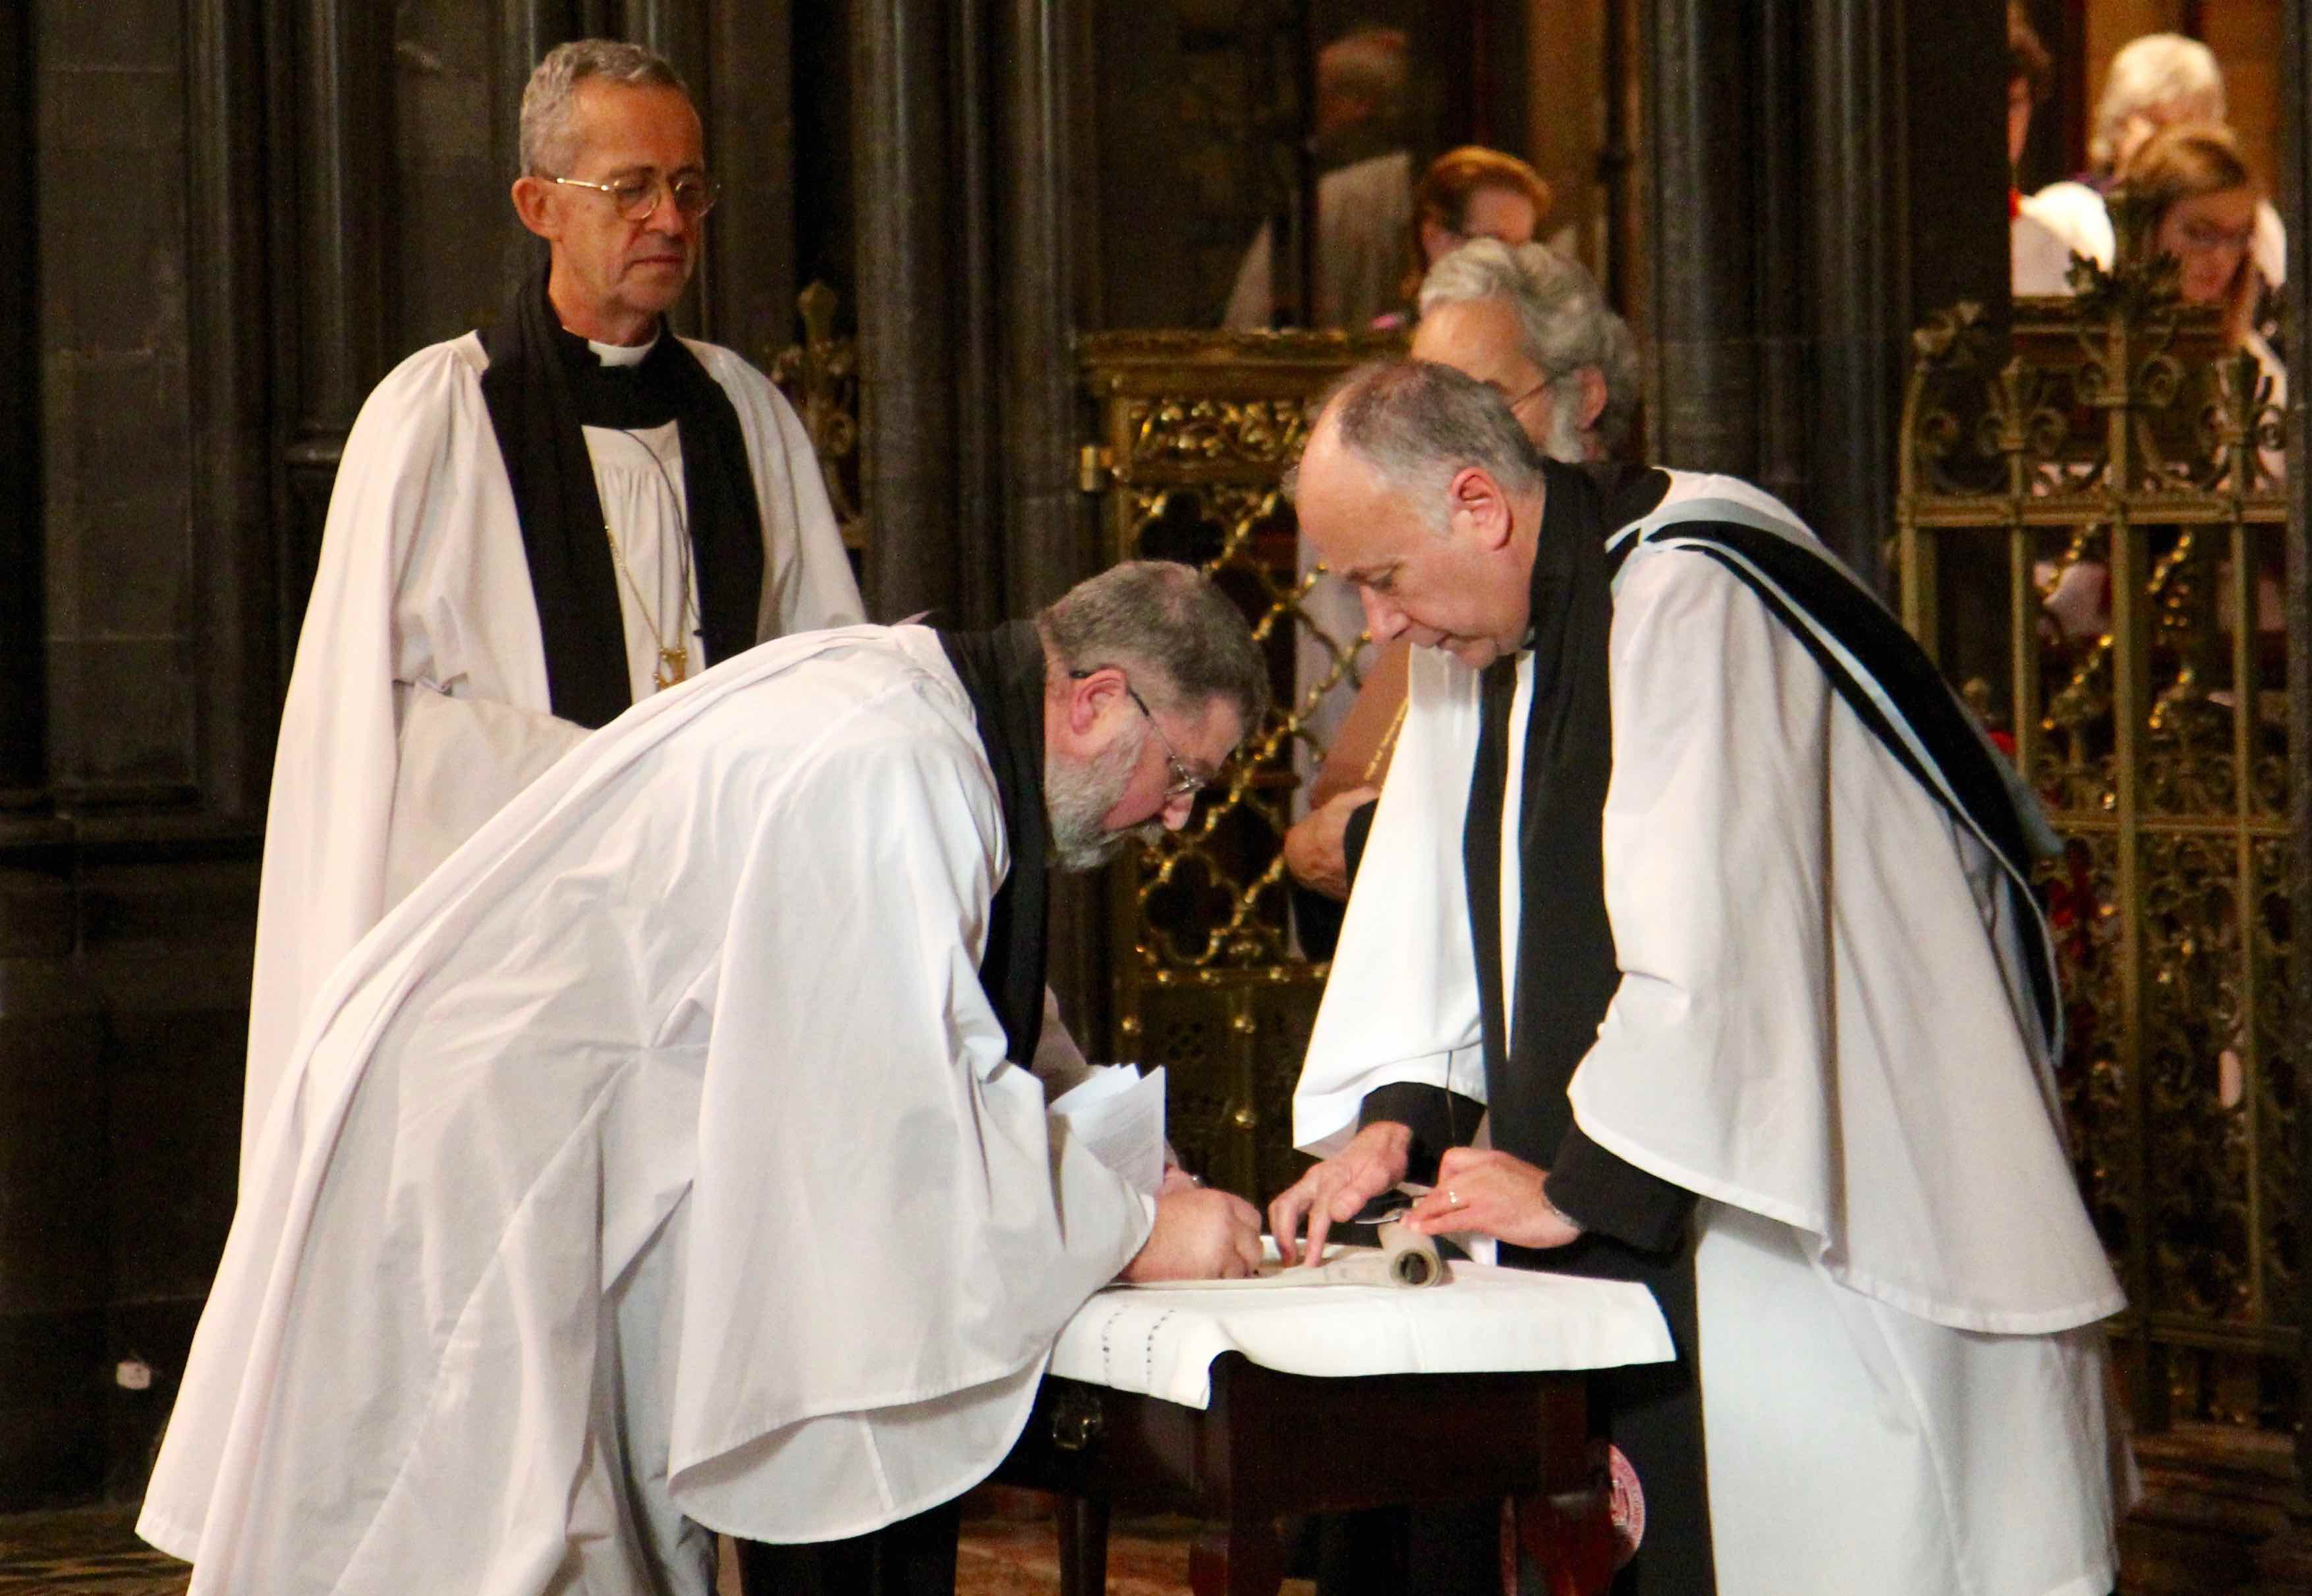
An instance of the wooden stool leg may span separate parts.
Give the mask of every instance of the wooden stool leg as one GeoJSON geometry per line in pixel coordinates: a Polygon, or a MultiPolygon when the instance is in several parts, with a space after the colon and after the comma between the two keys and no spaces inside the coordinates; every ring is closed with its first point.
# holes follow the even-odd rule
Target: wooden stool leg
{"type": "Polygon", "coordinates": [[[1548,1596],[1601,1596],[1613,1581],[1616,1548],[1607,1493],[1593,1490],[1537,1495],[1518,1498],[1514,1506],[1517,1538],[1524,1554],[1537,1563],[1548,1596]]]}
{"type": "Polygon", "coordinates": [[[1106,1567],[1111,1505],[1106,1498],[1062,1495],[1055,1499],[1055,1513],[1058,1533],[1060,1584],[1062,1596],[1099,1596],[1106,1590],[1106,1567]]]}
{"type": "Polygon", "coordinates": [[[1191,1548],[1190,1583],[1194,1596],[1275,1596],[1283,1582],[1284,1567],[1283,1550],[1273,1520],[1263,1518],[1255,1520],[1233,1519],[1202,1532],[1191,1548]]]}

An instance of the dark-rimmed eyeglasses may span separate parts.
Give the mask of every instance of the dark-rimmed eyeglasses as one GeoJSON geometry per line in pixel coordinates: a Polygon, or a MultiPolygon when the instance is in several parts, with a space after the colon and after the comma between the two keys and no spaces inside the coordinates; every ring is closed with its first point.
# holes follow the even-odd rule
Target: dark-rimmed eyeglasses
{"type": "MultiPolygon", "coordinates": [[[[1152,711],[1127,678],[1125,683],[1125,691],[1154,732],[1164,753],[1171,781],[1165,790],[1166,798],[1192,798],[1208,785],[1211,779],[1198,774],[1182,760],[1152,711]]],[[[1101,667],[1070,671],[1071,679],[1084,679],[1101,667]]]]}
{"type": "Polygon", "coordinates": [[[661,189],[670,195],[678,212],[687,219],[697,220],[708,213],[720,198],[721,186],[701,173],[681,173],[670,179],[651,170],[605,183],[562,176],[547,177],[547,182],[594,190],[610,197],[618,214],[627,221],[643,221],[657,210],[661,189]]]}

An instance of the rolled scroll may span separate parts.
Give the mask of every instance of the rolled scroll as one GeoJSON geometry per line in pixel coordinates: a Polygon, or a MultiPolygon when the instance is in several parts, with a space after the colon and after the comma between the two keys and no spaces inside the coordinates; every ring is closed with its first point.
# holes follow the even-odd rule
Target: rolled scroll
{"type": "Polygon", "coordinates": [[[1400,1222],[1390,1219],[1378,1225],[1378,1237],[1392,1284],[1410,1288],[1442,1284],[1447,1272],[1432,1237],[1407,1233],[1400,1222]]]}
{"type": "Polygon", "coordinates": [[[1288,1268],[1274,1261],[1263,1266],[1260,1279],[1279,1286],[1365,1285],[1403,1288],[1427,1287],[1445,1283],[1449,1275],[1431,1238],[1409,1232],[1397,1220],[1386,1220],[1377,1226],[1378,1246],[1345,1245],[1327,1249],[1324,1260],[1314,1268],[1300,1267],[1288,1268]]]}
{"type": "Polygon", "coordinates": [[[1320,1264],[1285,1266],[1274,1254],[1273,1242],[1268,1243],[1269,1256],[1254,1275],[1246,1278],[1195,1281],[1147,1281],[1122,1283],[1139,1289],[1203,1290],[1251,1287],[1297,1288],[1337,1286],[1374,1286],[1402,1289],[1434,1286],[1449,1282],[1450,1273],[1432,1239],[1407,1231],[1398,1220],[1382,1220],[1376,1227],[1379,1245],[1328,1243],[1320,1264]]]}

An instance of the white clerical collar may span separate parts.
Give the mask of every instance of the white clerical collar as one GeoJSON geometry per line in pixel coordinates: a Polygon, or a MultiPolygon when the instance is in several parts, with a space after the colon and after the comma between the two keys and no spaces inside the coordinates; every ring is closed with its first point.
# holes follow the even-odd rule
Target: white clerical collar
{"type": "Polygon", "coordinates": [[[611,344],[588,340],[588,346],[605,367],[622,367],[638,364],[649,355],[662,334],[662,330],[655,334],[647,343],[638,345],[611,344]]]}

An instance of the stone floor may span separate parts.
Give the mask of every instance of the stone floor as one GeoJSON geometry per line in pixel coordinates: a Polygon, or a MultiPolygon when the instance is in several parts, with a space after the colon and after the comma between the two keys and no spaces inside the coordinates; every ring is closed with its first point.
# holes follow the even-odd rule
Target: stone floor
{"type": "MultiPolygon", "coordinates": [[[[133,1511],[117,1506],[0,1517],[0,1596],[180,1596],[187,1583],[187,1566],[144,1545],[133,1533],[133,1511]]],[[[1055,1536],[1047,1520],[991,1515],[969,1521],[959,1553],[957,1596],[1057,1596],[1055,1536]]],[[[1157,1519],[1118,1522],[1112,1539],[1108,1590],[1111,1596],[1171,1596],[1187,1592],[1190,1532],[1187,1521],[1157,1519]]],[[[1286,1596],[1310,1596],[1311,1586],[1295,1580],[1285,1584],[1286,1596]]],[[[736,1593],[736,1582],[725,1571],[724,1592],[736,1593]]]]}
{"type": "MultiPolygon", "coordinates": [[[[2290,1528],[2294,1463],[2285,1437],[2201,1426],[2185,1426],[2167,1435],[2138,1441],[2147,1496],[2121,1533],[2126,1565],[2121,1596],[2306,1596],[2312,1592],[2312,1521],[2290,1528]]],[[[133,1534],[133,1510],[114,1506],[0,1517],[0,1596],[182,1596],[187,1567],[140,1543],[133,1534]]],[[[973,1498],[959,1557],[958,1596],[1058,1596],[1055,1532],[1033,1494],[989,1488],[973,1498]]],[[[1187,1592],[1191,1527],[1183,1519],[1119,1520],[1111,1539],[1108,1596],[1171,1596],[1187,1592]]],[[[1287,1581],[1283,1596],[1314,1596],[1306,1582],[1287,1581]]],[[[723,1596],[737,1596],[736,1578],[726,1565],[723,1596]]]]}
{"type": "Polygon", "coordinates": [[[0,1592],[9,1596],[175,1596],[185,1588],[185,1566],[139,1542],[132,1532],[133,1511],[116,1507],[102,1507],[0,1517],[0,1592]]]}

